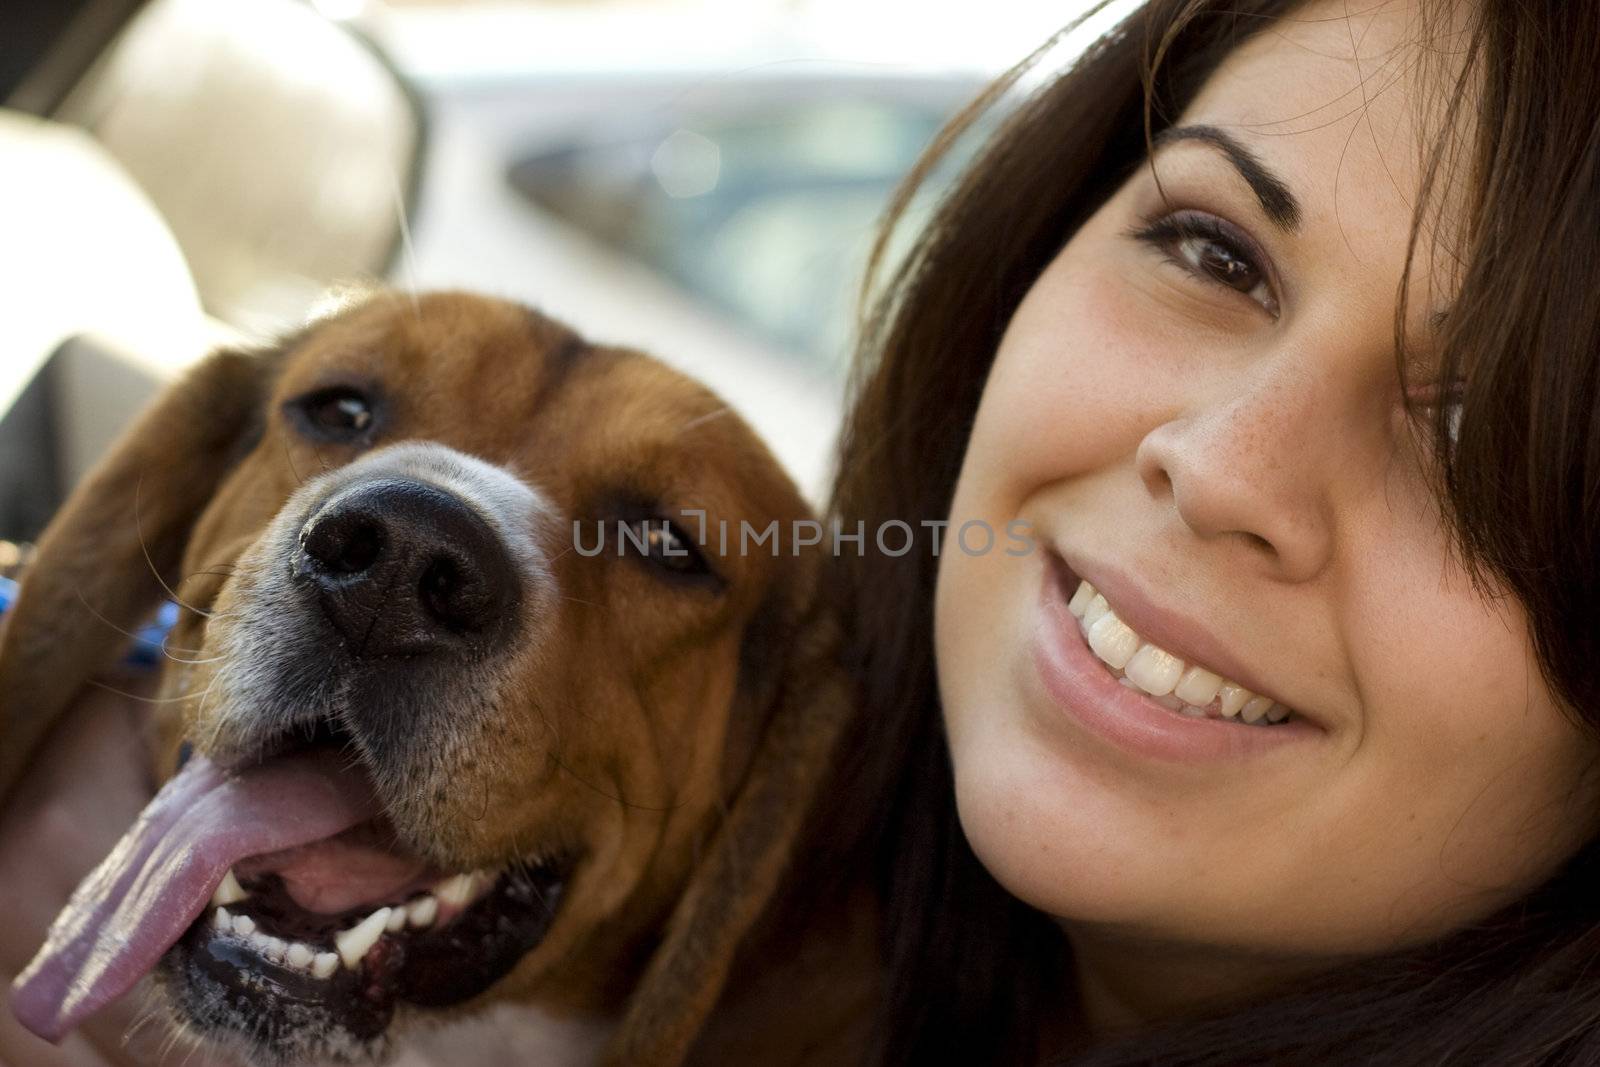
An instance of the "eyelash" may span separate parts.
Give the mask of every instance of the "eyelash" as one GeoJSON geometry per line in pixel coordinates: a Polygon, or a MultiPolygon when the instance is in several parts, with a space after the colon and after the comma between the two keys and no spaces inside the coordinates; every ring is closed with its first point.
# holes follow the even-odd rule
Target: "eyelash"
{"type": "Polygon", "coordinates": [[[1245,296],[1253,300],[1275,320],[1280,316],[1278,300],[1271,290],[1270,277],[1253,245],[1230,224],[1214,216],[1194,211],[1178,211],[1164,216],[1143,218],[1141,226],[1129,232],[1128,236],[1156,249],[1170,262],[1202,281],[1245,296]],[[1198,267],[1176,251],[1174,247],[1182,241],[1198,239],[1222,248],[1231,259],[1244,263],[1258,274],[1267,290],[1266,300],[1256,300],[1251,294],[1228,284],[1202,268],[1198,267]]]}

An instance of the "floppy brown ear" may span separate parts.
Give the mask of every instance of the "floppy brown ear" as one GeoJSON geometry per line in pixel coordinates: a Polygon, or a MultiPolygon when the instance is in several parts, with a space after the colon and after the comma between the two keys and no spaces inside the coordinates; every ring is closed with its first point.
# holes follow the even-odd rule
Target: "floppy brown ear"
{"type": "Polygon", "coordinates": [[[277,360],[271,355],[224,350],[210,356],[159,397],[86,476],[44,532],[13,607],[0,623],[0,799],[5,796],[47,729],[89,676],[106,666],[135,630],[175,582],[182,553],[197,517],[261,425],[262,404],[277,360]]]}
{"type": "Polygon", "coordinates": [[[683,1060],[721,994],[739,945],[772,899],[793,854],[813,800],[833,760],[842,731],[853,709],[852,691],[838,662],[839,626],[833,614],[822,611],[807,624],[794,648],[777,702],[740,791],[688,885],[603,1057],[605,1067],[672,1067],[683,1060]]]}

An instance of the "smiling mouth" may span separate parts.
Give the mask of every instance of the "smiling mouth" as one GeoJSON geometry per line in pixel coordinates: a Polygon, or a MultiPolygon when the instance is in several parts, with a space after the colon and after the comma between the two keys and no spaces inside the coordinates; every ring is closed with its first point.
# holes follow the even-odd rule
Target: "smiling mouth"
{"type": "Polygon", "coordinates": [[[1091,583],[1074,575],[1058,557],[1050,561],[1057,585],[1092,654],[1123,686],[1148,696],[1167,709],[1189,717],[1218,719],[1243,725],[1271,728],[1295,719],[1293,710],[1198,664],[1192,664],[1145,639],[1119,618],[1114,608],[1091,583]]]}

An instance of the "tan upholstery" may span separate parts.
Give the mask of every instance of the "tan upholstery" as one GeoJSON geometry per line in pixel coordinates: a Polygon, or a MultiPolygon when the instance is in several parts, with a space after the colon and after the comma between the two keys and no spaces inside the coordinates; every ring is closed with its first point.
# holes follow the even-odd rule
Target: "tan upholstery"
{"type": "Polygon", "coordinates": [[[85,127],[117,158],[153,201],[178,239],[207,312],[249,333],[274,332],[297,323],[331,280],[382,273],[395,248],[422,137],[420,111],[397,77],[364,43],[295,0],[157,0],[139,14],[64,103],[56,117],[85,127]]]}

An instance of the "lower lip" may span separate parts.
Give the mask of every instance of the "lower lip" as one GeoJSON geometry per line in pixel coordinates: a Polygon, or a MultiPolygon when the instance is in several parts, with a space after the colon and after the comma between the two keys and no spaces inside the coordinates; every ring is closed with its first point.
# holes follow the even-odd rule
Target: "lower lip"
{"type": "Polygon", "coordinates": [[[1173,763],[1200,764],[1235,761],[1322,737],[1322,729],[1297,717],[1264,728],[1222,719],[1189,716],[1166,708],[1147,695],[1123,685],[1088,647],[1078,619],[1068,609],[1063,587],[1078,584],[1054,558],[1044,567],[1033,653],[1036,666],[1048,695],[1073,722],[1128,753],[1173,763]]]}

